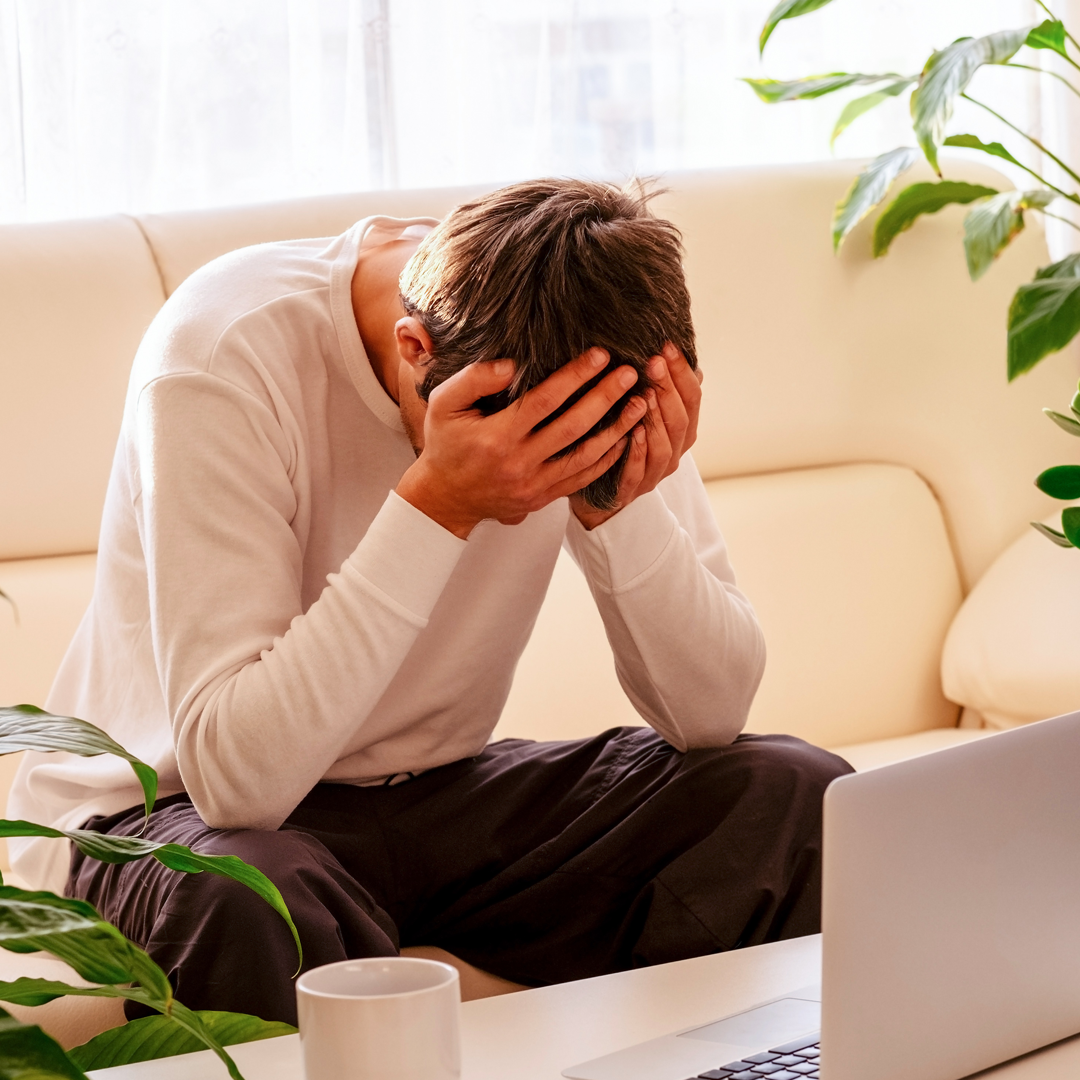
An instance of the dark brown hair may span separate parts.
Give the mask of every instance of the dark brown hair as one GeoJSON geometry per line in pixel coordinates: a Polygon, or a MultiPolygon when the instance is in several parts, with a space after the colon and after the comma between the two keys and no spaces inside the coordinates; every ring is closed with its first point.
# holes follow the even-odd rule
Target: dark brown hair
{"type": "MultiPolygon", "coordinates": [[[[584,438],[614,423],[627,399],[648,389],[647,363],[669,341],[679,348],[694,369],[697,365],[690,304],[681,264],[681,236],[673,224],[652,215],[647,204],[652,195],[639,183],[629,190],[605,183],[565,179],[542,179],[512,185],[456,208],[427,236],[400,275],[403,309],[422,323],[432,340],[433,354],[419,392],[425,400],[435,387],[470,363],[510,357],[517,363],[515,378],[508,391],[477,403],[487,413],[503,407],[590,347],[601,346],[611,354],[610,367],[630,363],[639,373],[638,382],[584,438]]],[[[600,509],[613,509],[626,452],[617,464],[581,491],[587,502],[600,509]]],[[[606,374],[606,368],[551,417],[565,410],[606,374]]]]}

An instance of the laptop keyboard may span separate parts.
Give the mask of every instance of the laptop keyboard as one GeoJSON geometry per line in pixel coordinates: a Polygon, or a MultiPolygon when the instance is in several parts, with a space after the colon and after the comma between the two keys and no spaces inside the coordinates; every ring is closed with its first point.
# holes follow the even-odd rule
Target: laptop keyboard
{"type": "Polygon", "coordinates": [[[814,1034],[761,1053],[755,1054],[699,1074],[689,1080],[772,1080],[819,1080],[820,1034],[814,1034]]]}

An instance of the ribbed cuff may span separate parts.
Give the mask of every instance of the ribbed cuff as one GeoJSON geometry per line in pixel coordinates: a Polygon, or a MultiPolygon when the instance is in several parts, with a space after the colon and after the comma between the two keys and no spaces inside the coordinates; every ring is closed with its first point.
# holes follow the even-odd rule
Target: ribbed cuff
{"type": "Polygon", "coordinates": [[[427,620],[467,544],[392,491],[349,560],[349,565],[366,580],[421,619],[427,620]]]}

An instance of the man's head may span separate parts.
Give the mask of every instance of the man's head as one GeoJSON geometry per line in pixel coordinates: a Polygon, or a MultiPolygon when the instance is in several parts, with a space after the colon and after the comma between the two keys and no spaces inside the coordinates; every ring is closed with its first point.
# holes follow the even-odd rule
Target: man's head
{"type": "MultiPolygon", "coordinates": [[[[611,367],[629,363],[639,372],[639,380],[626,397],[648,390],[647,363],[669,342],[678,347],[694,369],[697,365],[689,298],[682,270],[680,235],[672,224],[651,215],[644,190],[626,191],[609,184],[579,180],[545,179],[515,184],[456,208],[422,243],[400,276],[403,310],[421,323],[433,346],[417,391],[424,401],[435,387],[470,363],[510,357],[517,365],[514,381],[505,393],[478,403],[487,412],[497,411],[590,347],[600,346],[611,355],[611,367]]],[[[597,509],[614,509],[623,459],[581,493],[597,509]]],[[[620,414],[625,398],[605,415],[593,431],[610,426],[620,414]]],[[[565,410],[604,376],[607,368],[562,406],[565,410]]]]}

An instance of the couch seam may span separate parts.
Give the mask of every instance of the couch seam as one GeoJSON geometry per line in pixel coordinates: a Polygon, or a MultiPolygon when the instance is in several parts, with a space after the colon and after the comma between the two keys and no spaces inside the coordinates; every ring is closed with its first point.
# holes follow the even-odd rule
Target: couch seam
{"type": "Polygon", "coordinates": [[[146,244],[156,271],[165,301],[169,298],[169,294],[160,262],[151,240],[139,218],[133,215],[125,215],[131,220],[139,231],[146,244]]]}

